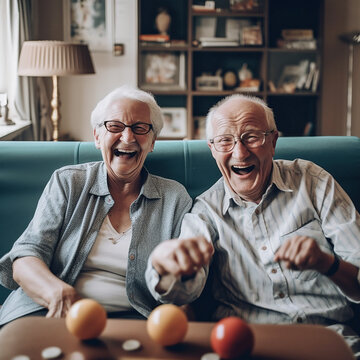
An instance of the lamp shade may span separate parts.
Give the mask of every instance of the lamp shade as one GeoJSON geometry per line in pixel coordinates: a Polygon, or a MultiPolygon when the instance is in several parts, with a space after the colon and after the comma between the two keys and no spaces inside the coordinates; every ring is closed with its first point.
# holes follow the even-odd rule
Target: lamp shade
{"type": "Polygon", "coordinates": [[[18,75],[31,76],[62,76],[82,74],[93,74],[95,73],[90,53],[87,44],[78,44],[59,41],[45,41],[25,41],[23,44],[20,56],[18,70],[18,75]]]}

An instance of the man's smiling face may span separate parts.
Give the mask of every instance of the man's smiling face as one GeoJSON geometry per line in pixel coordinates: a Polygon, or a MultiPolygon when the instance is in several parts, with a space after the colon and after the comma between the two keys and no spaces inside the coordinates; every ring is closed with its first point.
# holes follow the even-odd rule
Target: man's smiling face
{"type": "MultiPolygon", "coordinates": [[[[153,131],[143,135],[134,134],[128,126],[121,132],[117,133],[113,133],[106,130],[105,126],[94,129],[95,142],[97,147],[101,149],[102,154],[110,179],[117,181],[131,182],[136,180],[140,173],[147,155],[153,148],[155,140],[153,131]]],[[[136,100],[124,98],[111,104],[104,115],[104,121],[109,120],[120,121],[126,125],[131,125],[139,122],[151,124],[150,117],[150,110],[147,104],[136,100]]]]}
{"type": "MultiPolygon", "coordinates": [[[[272,159],[274,155],[278,134],[275,132],[266,136],[264,144],[257,148],[250,149],[245,146],[238,140],[233,150],[226,152],[219,152],[215,150],[214,145],[209,143],[209,146],[220,170],[228,186],[245,201],[260,202],[261,198],[267,187],[270,179],[272,167],[272,159]]],[[[269,129],[264,109],[260,104],[254,103],[246,99],[239,99],[235,98],[229,100],[220,106],[215,112],[212,121],[212,137],[220,135],[231,134],[238,138],[245,132],[252,130],[268,131],[274,129],[269,129]]]]}

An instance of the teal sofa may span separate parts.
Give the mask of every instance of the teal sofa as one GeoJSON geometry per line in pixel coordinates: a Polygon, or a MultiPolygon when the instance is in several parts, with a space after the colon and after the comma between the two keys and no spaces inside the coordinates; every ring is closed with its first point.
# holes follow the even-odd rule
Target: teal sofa
{"type": "MultiPolygon", "coordinates": [[[[9,251],[13,243],[23,231],[31,219],[41,192],[54,170],[65,165],[101,160],[101,152],[95,148],[94,143],[84,142],[0,142],[0,256],[9,251]]],[[[348,193],[359,211],[360,207],[360,139],[356,137],[303,137],[293,138],[279,138],[276,150],[275,158],[290,159],[301,158],[311,160],[324,168],[332,174],[348,193]]],[[[157,141],[154,152],[149,155],[146,161],[146,165],[150,172],[179,181],[187,188],[191,196],[195,197],[208,188],[220,177],[220,173],[205,141],[197,140],[187,141],[157,141]]],[[[10,291],[0,286],[0,305],[10,291]]]]}

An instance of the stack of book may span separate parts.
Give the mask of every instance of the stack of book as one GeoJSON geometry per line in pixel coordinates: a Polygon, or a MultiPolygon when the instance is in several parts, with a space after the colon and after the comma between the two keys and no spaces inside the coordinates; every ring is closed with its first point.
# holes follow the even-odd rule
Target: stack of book
{"type": "Polygon", "coordinates": [[[139,38],[141,45],[166,45],[170,43],[170,39],[169,35],[155,34],[141,34],[139,37],[139,38]]]}
{"type": "Polygon", "coordinates": [[[199,39],[201,47],[230,47],[235,46],[233,47],[239,46],[239,41],[240,40],[236,39],[221,37],[200,37],[199,39]]]}
{"type": "Polygon", "coordinates": [[[294,49],[300,49],[315,50],[317,47],[317,43],[314,38],[313,29],[282,29],[281,34],[282,38],[277,40],[277,45],[279,48],[294,49]]]}

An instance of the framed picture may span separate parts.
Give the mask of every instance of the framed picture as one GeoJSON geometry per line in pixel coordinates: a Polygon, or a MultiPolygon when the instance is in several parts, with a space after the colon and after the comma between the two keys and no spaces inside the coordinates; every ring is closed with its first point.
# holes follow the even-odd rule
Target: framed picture
{"type": "Polygon", "coordinates": [[[240,41],[241,45],[261,45],[263,44],[262,37],[262,31],[260,25],[256,25],[252,26],[244,27],[241,31],[241,37],[240,41]]]}
{"type": "Polygon", "coordinates": [[[203,91],[212,91],[223,90],[223,80],[221,76],[206,76],[202,75],[204,76],[196,77],[196,82],[195,87],[196,85],[196,90],[203,91]]]}
{"type": "Polygon", "coordinates": [[[164,119],[164,126],[160,133],[159,138],[183,138],[187,136],[187,123],[186,108],[168,108],[162,108],[162,112],[164,119]]]}
{"type": "Polygon", "coordinates": [[[91,51],[112,51],[112,8],[113,0],[64,0],[64,37],[65,41],[80,43],[86,43],[91,51]]]}
{"type": "Polygon", "coordinates": [[[186,88],[185,81],[185,54],[182,52],[179,53],[175,52],[148,52],[143,55],[142,60],[141,83],[141,88],[147,90],[183,90],[186,88]]]}

